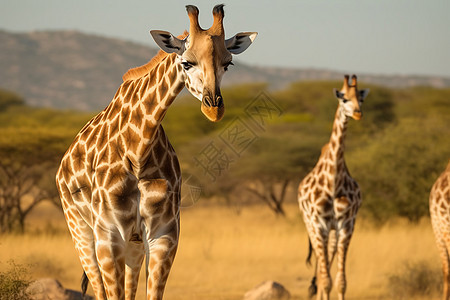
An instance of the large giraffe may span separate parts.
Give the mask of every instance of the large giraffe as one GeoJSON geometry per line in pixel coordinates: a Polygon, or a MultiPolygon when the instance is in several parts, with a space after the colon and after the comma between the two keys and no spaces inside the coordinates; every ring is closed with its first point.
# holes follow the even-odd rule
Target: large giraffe
{"type": "Polygon", "coordinates": [[[134,299],[140,270],[145,254],[147,277],[147,299],[162,299],[165,285],[177,248],[179,232],[181,174],[177,157],[161,125],[162,120],[168,108],[184,87],[201,101],[201,111],[210,121],[219,121],[224,113],[224,104],[220,91],[220,83],[223,75],[232,61],[232,54],[241,54],[253,41],[257,33],[240,33],[225,41],[223,23],[223,5],[216,5],[213,10],[214,22],[210,29],[204,30],[199,26],[197,6],[186,6],[190,22],[190,32],[178,38],[165,31],[150,31],[162,51],[144,66],[132,69],[123,76],[124,80],[109,106],[95,117],[81,130],[64,156],[57,174],[56,179],[66,220],[85,273],[84,291],[87,285],[86,276],[92,286],[97,299],[134,299]]]}
{"type": "MultiPolygon", "coordinates": [[[[334,89],[335,94],[339,101],[332,132],[329,142],[323,148],[319,160],[312,171],[303,179],[299,186],[298,193],[299,204],[310,240],[310,252],[309,259],[313,248],[317,258],[316,271],[318,277],[318,292],[317,299],[329,299],[332,283],[331,285],[330,267],[337,249],[338,255],[338,269],[336,283],[339,295],[339,299],[343,300],[346,288],[345,265],[346,255],[354,226],[356,214],[361,203],[361,197],[358,185],[348,172],[344,158],[344,143],[348,119],[352,118],[358,120],[362,118],[361,104],[368,93],[368,89],[359,91],[357,87],[356,76],[352,76],[352,85],[349,84],[349,76],[346,74],[343,87],[340,91],[334,89]]],[[[315,283],[316,278],[314,276],[310,290],[310,296],[314,295],[317,291],[315,283]]]]}
{"type": "Polygon", "coordinates": [[[437,245],[440,252],[442,263],[444,278],[443,300],[450,300],[450,160],[445,170],[436,181],[433,186],[430,193],[429,204],[430,213],[432,225],[436,240],[437,245]]]}

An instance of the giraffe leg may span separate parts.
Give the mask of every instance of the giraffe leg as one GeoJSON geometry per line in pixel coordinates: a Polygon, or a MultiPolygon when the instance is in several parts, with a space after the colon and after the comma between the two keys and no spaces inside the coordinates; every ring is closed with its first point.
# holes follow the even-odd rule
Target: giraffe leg
{"type": "Polygon", "coordinates": [[[80,259],[83,269],[86,274],[93,289],[96,299],[106,299],[106,296],[96,256],[95,251],[94,237],[92,229],[82,218],[78,211],[76,209],[71,195],[66,185],[62,183],[59,188],[61,193],[62,206],[71,236],[80,259]]]}
{"type": "MultiPolygon", "coordinates": [[[[314,275],[311,281],[311,283],[308,289],[308,298],[310,299],[315,295],[317,294],[317,286],[316,282],[317,276],[317,267],[318,263],[317,262],[317,257],[315,260],[314,275]]],[[[308,255],[306,261],[307,265],[311,265],[311,262],[310,262],[312,255],[313,248],[310,237],[308,240],[309,244],[308,255]]]]}
{"type": "Polygon", "coordinates": [[[147,293],[147,300],[161,300],[163,296],[165,286],[177,249],[179,233],[179,212],[177,206],[179,202],[179,193],[168,193],[168,180],[158,179],[151,180],[141,180],[138,185],[141,194],[140,205],[140,214],[144,222],[144,243],[146,247],[147,293]],[[165,205],[171,205],[173,209],[161,209],[165,205]],[[167,212],[164,214],[160,213],[163,211],[167,212]]]}
{"type": "Polygon", "coordinates": [[[447,238],[444,242],[441,237],[438,243],[438,246],[440,253],[442,263],[443,273],[443,299],[446,300],[450,300],[450,257],[449,253],[450,245],[450,237],[447,233],[447,238]]]}
{"type": "Polygon", "coordinates": [[[346,281],[346,272],[345,268],[346,260],[347,253],[353,231],[353,224],[350,222],[348,222],[347,225],[338,232],[337,253],[338,251],[337,260],[338,264],[337,266],[336,287],[338,292],[338,296],[339,300],[344,300],[344,296],[346,291],[347,282],[346,281]]]}
{"type": "Polygon", "coordinates": [[[443,299],[446,300],[450,300],[450,259],[448,250],[450,246],[450,245],[447,245],[441,254],[444,278],[443,281],[443,299]]]}
{"type": "Polygon", "coordinates": [[[317,260],[317,270],[318,288],[317,299],[319,300],[323,299],[328,300],[332,285],[332,281],[330,275],[328,253],[328,230],[320,228],[314,233],[315,239],[311,239],[317,260]]]}
{"type": "MultiPolygon", "coordinates": [[[[441,259],[442,268],[443,272],[443,295],[442,299],[446,300],[450,300],[450,257],[449,253],[450,245],[450,240],[445,242],[441,228],[440,222],[447,223],[445,220],[441,220],[437,217],[438,213],[435,212],[431,210],[431,216],[432,226],[435,236],[436,243],[441,259]]],[[[449,233],[446,234],[449,235],[449,233]]]]}
{"type": "Polygon", "coordinates": [[[317,276],[317,272],[318,266],[317,257],[316,259],[315,266],[314,275],[311,281],[311,283],[308,289],[308,298],[310,299],[315,295],[317,294],[317,282],[316,284],[317,276]]]}
{"type": "MultiPolygon", "coordinates": [[[[162,300],[167,279],[176,254],[178,239],[178,229],[174,229],[166,228],[163,235],[156,237],[150,237],[148,241],[149,243],[149,249],[148,258],[146,263],[147,273],[147,300],[162,300]]],[[[174,227],[178,227],[175,224],[174,227]]]]}
{"type": "Polygon", "coordinates": [[[338,231],[336,230],[331,230],[329,235],[328,248],[329,265],[331,266],[333,263],[334,258],[337,250],[338,234],[338,231]]]}
{"type": "Polygon", "coordinates": [[[126,251],[125,247],[125,243],[121,237],[119,230],[113,227],[109,227],[107,224],[103,224],[103,220],[98,220],[94,227],[94,234],[96,243],[96,254],[104,286],[108,300],[123,300],[125,297],[125,291],[124,287],[125,281],[125,255],[126,251]]]}
{"type": "Polygon", "coordinates": [[[126,248],[125,273],[125,300],[131,300],[135,299],[139,278],[141,268],[145,252],[144,251],[144,246],[142,241],[129,241],[126,248]]]}

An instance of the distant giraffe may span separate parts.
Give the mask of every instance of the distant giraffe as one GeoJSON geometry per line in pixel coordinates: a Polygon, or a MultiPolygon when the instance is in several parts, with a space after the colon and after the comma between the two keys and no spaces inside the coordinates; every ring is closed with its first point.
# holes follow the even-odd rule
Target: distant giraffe
{"type": "MultiPolygon", "coordinates": [[[[85,273],[92,286],[97,299],[134,299],[140,270],[145,253],[147,277],[147,299],[162,299],[165,286],[177,249],[179,234],[181,172],[177,157],[161,125],[167,110],[181,90],[186,86],[190,93],[201,101],[201,111],[210,121],[219,121],[224,115],[224,104],[220,90],[221,77],[232,63],[232,54],[238,54],[247,49],[256,37],[256,33],[240,33],[225,41],[223,23],[223,5],[218,5],[213,8],[214,24],[206,31],[199,26],[197,6],[187,5],[187,10],[190,21],[190,31],[179,38],[166,31],[151,31],[152,36],[163,51],[156,56],[146,65],[131,70],[123,76],[124,80],[109,106],[85,125],[63,157],[56,179],[66,220],[85,273]]],[[[85,279],[83,290],[88,286],[85,279]]]]}
{"type": "MultiPolygon", "coordinates": [[[[358,121],[362,116],[361,105],[368,93],[368,89],[358,91],[357,86],[357,78],[353,74],[351,86],[349,82],[349,76],[346,74],[342,91],[333,90],[339,102],[329,143],[324,146],[319,160],[312,171],[300,183],[298,191],[298,199],[300,207],[310,240],[310,250],[309,259],[313,248],[317,258],[316,273],[318,278],[318,292],[317,299],[329,299],[329,294],[332,286],[330,272],[330,268],[334,255],[338,250],[338,269],[336,283],[340,300],[343,300],[346,288],[345,265],[347,251],[353,231],[356,215],[361,202],[361,197],[358,185],[348,172],[344,158],[344,143],[348,119],[352,118],[358,121]]],[[[316,278],[314,276],[310,290],[310,297],[317,293],[316,278]]]]}
{"type": "Polygon", "coordinates": [[[450,160],[446,168],[446,169],[435,182],[431,190],[429,201],[429,206],[432,225],[436,240],[437,245],[440,253],[443,269],[444,279],[443,300],[450,300],[450,160]]]}

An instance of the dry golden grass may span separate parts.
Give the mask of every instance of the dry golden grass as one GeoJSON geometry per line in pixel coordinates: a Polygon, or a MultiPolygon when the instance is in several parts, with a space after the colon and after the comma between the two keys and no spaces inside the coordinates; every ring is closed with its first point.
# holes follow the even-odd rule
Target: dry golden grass
{"type": "MultiPolygon", "coordinates": [[[[294,299],[306,299],[307,291],[314,268],[307,268],[304,262],[307,254],[308,243],[307,236],[296,204],[287,205],[288,217],[284,219],[275,217],[265,206],[249,206],[242,209],[239,214],[234,209],[218,205],[198,204],[182,210],[181,236],[177,256],[166,288],[165,299],[171,300],[186,299],[241,299],[245,292],[261,282],[270,279],[282,283],[291,293],[294,299]]],[[[440,263],[429,221],[425,219],[420,225],[412,225],[398,221],[378,228],[359,220],[350,248],[347,265],[348,299],[392,299],[389,295],[389,276],[397,272],[408,262],[424,262],[432,269],[440,270],[440,263]]],[[[8,260],[13,260],[19,264],[29,265],[30,278],[51,277],[58,278],[66,288],[79,289],[82,270],[61,214],[50,207],[42,207],[30,221],[31,227],[43,231],[50,229],[53,234],[40,233],[21,236],[17,235],[0,236],[0,271],[6,269],[8,260]]],[[[142,299],[145,292],[144,278],[142,275],[137,299],[142,299]]],[[[421,299],[440,299],[438,294],[421,299]]],[[[331,299],[338,299],[333,289],[331,299]]]]}

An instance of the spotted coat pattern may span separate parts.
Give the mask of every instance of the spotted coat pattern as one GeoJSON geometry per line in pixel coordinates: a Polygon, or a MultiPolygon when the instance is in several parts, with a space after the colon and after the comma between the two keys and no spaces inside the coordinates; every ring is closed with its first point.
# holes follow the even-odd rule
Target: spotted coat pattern
{"type": "Polygon", "coordinates": [[[444,283],[443,300],[450,300],[450,160],[445,170],[436,181],[433,186],[430,193],[429,204],[430,213],[433,230],[435,235],[436,241],[441,258],[444,277],[444,283]]]}
{"type": "Polygon", "coordinates": [[[180,226],[180,192],[181,182],[180,167],[175,153],[161,125],[165,113],[181,90],[186,86],[189,92],[201,101],[201,111],[211,121],[219,121],[224,115],[224,104],[220,91],[220,82],[232,59],[232,54],[238,54],[246,50],[256,36],[257,32],[242,32],[227,40],[223,29],[224,5],[220,4],[213,8],[214,23],[207,31],[200,27],[198,21],[199,9],[189,4],[186,8],[190,21],[190,32],[175,38],[170,32],[157,30],[150,31],[156,43],[163,50],[146,65],[128,71],[123,77],[124,81],[108,107],[92,119],[79,133],[63,157],[56,178],[65,217],[83,268],[97,299],[135,299],[140,269],[145,256],[146,262],[147,299],[162,299],[165,286],[177,249],[180,226]]]}
{"type": "Polygon", "coordinates": [[[134,299],[140,269],[144,256],[144,247],[149,250],[147,268],[148,274],[148,293],[160,299],[176,251],[179,232],[179,208],[181,179],[179,164],[175,153],[160,123],[167,109],[184,86],[184,81],[180,64],[174,64],[177,55],[173,54],[163,59],[153,70],[141,78],[124,82],[107,108],[92,119],[79,133],[63,158],[56,178],[65,216],[84,270],[92,286],[97,299],[134,299]]]}
{"type": "MultiPolygon", "coordinates": [[[[335,117],[329,142],[323,147],[319,160],[313,169],[301,182],[298,189],[298,199],[303,218],[309,237],[311,245],[317,258],[316,270],[318,279],[318,290],[317,299],[329,299],[329,294],[332,286],[330,272],[331,265],[336,252],[338,264],[336,283],[340,299],[344,298],[346,287],[345,267],[346,255],[354,227],[356,215],[361,204],[361,194],[358,184],[350,175],[344,159],[344,144],[349,116],[345,112],[342,102],[340,102],[335,117]]],[[[348,86],[346,82],[342,91],[345,98],[350,99],[359,93],[356,88],[356,78],[354,75],[355,86],[348,86]]],[[[360,118],[361,114],[358,104],[350,114],[351,115],[358,111],[360,118]]],[[[354,101],[363,101],[359,98],[354,101]]],[[[315,277],[313,281],[315,286],[315,277]]]]}

